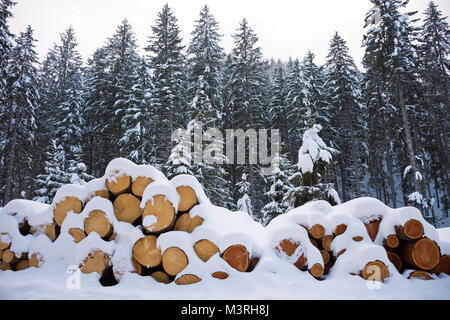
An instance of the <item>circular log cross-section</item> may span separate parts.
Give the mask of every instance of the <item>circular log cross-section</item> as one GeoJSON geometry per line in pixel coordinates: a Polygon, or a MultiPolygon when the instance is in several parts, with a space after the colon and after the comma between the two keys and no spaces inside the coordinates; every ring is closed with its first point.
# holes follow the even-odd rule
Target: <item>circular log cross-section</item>
{"type": "Polygon", "coordinates": [[[204,220],[200,217],[199,216],[195,216],[191,218],[189,213],[185,213],[181,215],[180,215],[176,222],[174,227],[174,231],[184,231],[190,233],[192,233],[195,228],[203,224],[204,220]]]}
{"type": "Polygon", "coordinates": [[[3,261],[0,261],[0,271],[5,271],[12,270],[12,268],[10,264],[3,261]]]}
{"type": "Polygon", "coordinates": [[[88,236],[91,232],[97,232],[101,238],[107,238],[112,232],[112,227],[110,222],[107,218],[105,213],[100,210],[94,210],[89,213],[88,217],[84,221],[84,230],[88,236]]]}
{"type": "Polygon", "coordinates": [[[149,275],[158,282],[160,283],[169,284],[171,281],[169,277],[165,272],[161,271],[156,271],[149,275]]]}
{"type": "Polygon", "coordinates": [[[431,270],[431,272],[436,274],[439,275],[442,273],[444,273],[448,275],[450,275],[450,255],[443,255],[440,259],[440,260],[437,266],[431,270]]]}
{"type": "MultiPolygon", "coordinates": [[[[122,175],[111,180],[107,179],[106,178],[105,184],[110,193],[116,196],[120,194],[124,193],[130,190],[131,182],[131,177],[125,174],[122,175]]],[[[114,173],[118,174],[118,170],[114,173]]]]}
{"type": "Polygon", "coordinates": [[[401,239],[407,241],[416,240],[422,237],[424,230],[423,226],[418,220],[412,219],[406,222],[403,227],[401,226],[397,226],[395,227],[397,236],[401,239]]]}
{"type": "Polygon", "coordinates": [[[128,193],[125,193],[120,195],[114,200],[113,205],[114,212],[116,217],[118,221],[124,222],[133,223],[141,216],[142,210],[140,206],[140,202],[138,198],[128,193]]]}
{"type": "Polygon", "coordinates": [[[352,238],[353,241],[358,242],[362,241],[364,238],[361,236],[356,236],[352,238]]]}
{"type": "Polygon", "coordinates": [[[315,278],[318,278],[322,276],[324,272],[324,267],[320,264],[317,263],[313,265],[309,271],[315,278]]]}
{"type": "Polygon", "coordinates": [[[175,276],[183,270],[188,264],[188,258],[184,252],[184,251],[179,248],[175,247],[169,247],[163,254],[162,259],[162,263],[164,270],[168,275],[175,276]]]}
{"type": "Polygon", "coordinates": [[[325,234],[325,230],[323,226],[319,224],[314,224],[309,230],[310,235],[315,239],[319,239],[323,238],[324,234],[325,234]]]}
{"type": "Polygon", "coordinates": [[[206,239],[204,239],[197,241],[194,245],[194,250],[199,258],[204,262],[208,261],[210,257],[219,252],[219,250],[217,246],[212,242],[206,239]]]}
{"type": "Polygon", "coordinates": [[[417,278],[417,279],[428,280],[433,280],[433,277],[427,272],[420,270],[415,270],[417,271],[413,271],[408,277],[408,279],[417,278]]]}
{"type": "Polygon", "coordinates": [[[347,225],[345,224],[338,224],[340,225],[336,226],[334,233],[334,236],[337,236],[342,234],[346,231],[347,227],[347,225]]]}
{"type": "Polygon", "coordinates": [[[57,225],[61,227],[69,211],[72,211],[77,214],[81,213],[83,205],[81,201],[78,198],[70,196],[68,197],[67,197],[62,201],[56,204],[54,210],[53,214],[54,220],[57,224],[57,225]]]}
{"type": "Polygon", "coordinates": [[[399,255],[396,253],[391,251],[387,251],[387,254],[388,258],[392,264],[393,264],[396,268],[400,273],[402,270],[403,264],[401,259],[399,255]]]}
{"type": "Polygon", "coordinates": [[[439,262],[440,258],[440,252],[439,248],[435,242],[427,238],[423,238],[415,242],[405,242],[400,245],[398,250],[401,256],[405,261],[411,265],[420,269],[426,270],[430,270],[437,266],[439,262]]]}
{"type": "Polygon", "coordinates": [[[141,198],[147,186],[153,182],[153,179],[149,178],[151,177],[146,177],[138,176],[132,183],[132,185],[131,190],[134,195],[141,198]]]}
{"type": "Polygon", "coordinates": [[[320,252],[322,256],[324,265],[326,265],[330,260],[330,255],[328,251],[324,250],[320,250],[320,252]]]}
{"type": "Polygon", "coordinates": [[[334,239],[334,236],[332,235],[327,235],[323,237],[322,241],[322,245],[323,249],[324,249],[331,252],[331,244],[334,239]]]}
{"type": "Polygon", "coordinates": [[[135,260],[141,265],[148,268],[155,267],[161,264],[161,249],[156,246],[157,240],[156,236],[148,235],[136,241],[133,247],[132,253],[135,260]]]}
{"type": "Polygon", "coordinates": [[[85,238],[86,238],[86,234],[85,233],[82,229],[78,228],[71,228],[70,230],[69,228],[69,233],[73,238],[75,243],[79,243],[80,242],[85,238]]]}
{"type": "Polygon", "coordinates": [[[187,186],[179,186],[178,188],[177,186],[177,191],[180,197],[180,201],[178,207],[178,211],[182,212],[186,212],[193,208],[198,202],[197,197],[195,192],[191,187],[187,186]]]}
{"type": "Polygon", "coordinates": [[[214,277],[214,278],[223,280],[228,278],[228,274],[224,272],[220,271],[219,271],[212,273],[212,277],[214,277]]]}
{"type": "Polygon", "coordinates": [[[178,285],[187,285],[197,283],[201,281],[201,279],[195,275],[189,274],[185,274],[176,280],[175,283],[178,285]]]}
{"type": "MultiPolygon", "coordinates": [[[[289,257],[293,255],[295,251],[298,247],[299,243],[294,241],[290,239],[283,239],[275,249],[276,252],[279,253],[280,249],[287,255],[289,256],[289,257]]],[[[301,270],[305,270],[306,266],[306,262],[307,260],[304,255],[303,253],[297,260],[294,264],[297,268],[301,270]]]]}
{"type": "Polygon", "coordinates": [[[110,259],[108,255],[103,252],[99,250],[97,250],[97,251],[89,253],[88,257],[84,260],[82,264],[80,264],[81,272],[87,274],[91,273],[96,272],[101,275],[102,275],[104,270],[108,267],[110,263],[110,259]]]}
{"type": "Polygon", "coordinates": [[[53,242],[55,241],[58,235],[57,227],[56,223],[52,223],[47,225],[46,224],[45,233],[49,239],[53,242]]]}
{"type": "Polygon", "coordinates": [[[3,251],[2,257],[2,261],[9,264],[13,264],[19,262],[19,259],[15,256],[14,252],[9,249],[7,249],[3,251]]]}
{"type": "Polygon", "coordinates": [[[38,253],[33,253],[30,259],[29,260],[29,266],[32,267],[39,268],[42,264],[43,260],[40,254],[38,253]]]}
{"type": "Polygon", "coordinates": [[[237,270],[241,272],[246,272],[249,267],[250,262],[249,255],[249,254],[246,248],[242,245],[232,245],[225,250],[222,256],[223,259],[232,267],[237,270]]]}
{"type": "Polygon", "coordinates": [[[147,232],[158,233],[164,232],[170,229],[173,225],[175,221],[176,217],[175,209],[170,201],[165,199],[165,195],[155,195],[152,200],[147,201],[144,209],[142,214],[143,222],[146,216],[152,215],[156,218],[156,222],[148,226],[144,226],[147,232]]]}
{"type": "Polygon", "coordinates": [[[399,244],[399,240],[397,236],[393,234],[387,236],[383,243],[387,248],[393,249],[397,248],[399,244]]]}
{"type": "Polygon", "coordinates": [[[384,282],[384,281],[388,276],[389,278],[389,272],[387,266],[382,262],[378,260],[367,263],[361,272],[361,277],[365,279],[366,280],[379,281],[384,282]]]}

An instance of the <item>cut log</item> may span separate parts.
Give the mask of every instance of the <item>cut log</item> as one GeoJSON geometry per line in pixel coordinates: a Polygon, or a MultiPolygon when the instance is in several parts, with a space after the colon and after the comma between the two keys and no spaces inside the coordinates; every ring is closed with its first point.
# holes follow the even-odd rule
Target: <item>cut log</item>
{"type": "Polygon", "coordinates": [[[233,245],[229,247],[223,252],[222,258],[232,267],[237,270],[241,272],[244,272],[248,270],[250,263],[249,254],[246,248],[242,245],[233,245]]]}
{"type": "Polygon", "coordinates": [[[78,228],[71,228],[70,230],[69,228],[69,233],[73,238],[75,243],[79,243],[80,242],[87,237],[86,236],[85,232],[82,229],[78,228]]]}
{"type": "Polygon", "coordinates": [[[353,241],[358,242],[362,241],[364,238],[361,236],[356,236],[352,238],[353,241]]]}
{"type": "Polygon", "coordinates": [[[141,216],[142,212],[140,205],[140,200],[136,197],[127,193],[125,193],[120,195],[114,200],[113,205],[115,215],[118,221],[127,222],[132,224],[141,216]]]}
{"type": "Polygon", "coordinates": [[[0,250],[0,261],[2,261],[2,257],[3,253],[4,250],[0,250]]]}
{"type": "Polygon", "coordinates": [[[14,264],[19,262],[20,260],[20,258],[17,258],[14,252],[9,249],[5,249],[3,252],[2,259],[3,262],[10,264],[14,264]]]}
{"type": "MultiPolygon", "coordinates": [[[[292,256],[300,244],[298,243],[288,239],[283,239],[275,249],[275,251],[279,253],[281,251],[283,251],[286,255],[291,256],[292,256]]],[[[294,264],[298,269],[302,270],[306,270],[306,257],[305,259],[303,252],[302,255],[298,258],[294,264]]]]}
{"type": "MultiPolygon", "coordinates": [[[[106,186],[110,193],[116,196],[120,194],[125,193],[130,191],[131,183],[131,177],[127,175],[123,174],[123,175],[112,180],[106,179],[106,183],[105,181],[106,186]]],[[[116,174],[120,173],[116,169],[116,174]]]]}
{"type": "Polygon", "coordinates": [[[343,234],[346,231],[347,227],[347,225],[345,224],[339,224],[335,229],[333,233],[335,237],[336,236],[343,234]]]}
{"type": "Polygon", "coordinates": [[[320,252],[322,256],[324,264],[325,266],[330,260],[330,255],[328,251],[324,250],[320,250],[320,252]]]}
{"type": "Polygon", "coordinates": [[[67,197],[62,201],[56,204],[55,207],[53,216],[55,221],[59,227],[61,227],[63,222],[65,219],[69,211],[73,211],[73,212],[78,214],[81,213],[83,206],[82,202],[79,199],[75,197],[71,196],[67,197]]]}
{"type": "Polygon", "coordinates": [[[56,223],[53,223],[46,225],[45,229],[45,233],[49,239],[53,242],[57,239],[59,231],[59,228],[56,223]]]}
{"type": "MultiPolygon", "coordinates": [[[[8,242],[4,242],[0,241],[0,250],[4,250],[9,248],[11,243],[10,241],[8,242]]],[[[8,234],[6,233],[1,233],[0,235],[6,236],[8,234]]]]}
{"type": "Polygon", "coordinates": [[[86,200],[86,204],[90,201],[95,197],[99,196],[100,197],[108,200],[110,199],[110,195],[108,191],[109,190],[97,190],[86,200]]]}
{"type": "Polygon", "coordinates": [[[434,268],[438,265],[440,258],[440,250],[435,242],[427,238],[424,238],[414,242],[410,241],[408,242],[404,242],[399,245],[398,250],[400,257],[409,264],[414,267],[425,270],[430,270],[434,268]]]}
{"type": "Polygon", "coordinates": [[[217,279],[222,279],[220,280],[227,279],[229,277],[227,273],[221,271],[217,271],[212,274],[212,278],[213,277],[217,279]]]}
{"type": "Polygon", "coordinates": [[[43,261],[43,260],[42,256],[38,253],[33,253],[31,257],[30,259],[29,257],[29,266],[32,267],[38,268],[42,265],[43,261]]]}
{"type": "Polygon", "coordinates": [[[200,217],[199,216],[195,216],[191,218],[189,213],[185,213],[181,215],[180,215],[176,222],[174,227],[174,231],[184,231],[190,233],[192,233],[195,228],[201,225],[202,225],[204,220],[200,217]]]}
{"type": "Polygon", "coordinates": [[[176,280],[175,283],[178,285],[187,285],[197,283],[201,281],[202,280],[198,277],[194,275],[190,274],[185,274],[176,280]]]}
{"type": "Polygon", "coordinates": [[[106,268],[108,268],[110,264],[110,259],[108,255],[103,252],[99,250],[97,250],[97,251],[89,253],[88,257],[84,260],[82,264],[80,264],[81,272],[87,274],[91,273],[96,272],[101,275],[102,275],[106,268]]]}
{"type": "Polygon", "coordinates": [[[424,229],[422,225],[418,220],[412,219],[407,221],[403,227],[401,226],[397,226],[395,227],[396,233],[399,239],[407,241],[417,240],[417,239],[421,238],[424,232],[424,229]]]}
{"type": "Polygon", "coordinates": [[[133,258],[141,265],[148,268],[155,267],[161,264],[161,249],[156,246],[157,241],[157,237],[149,235],[140,239],[134,244],[132,252],[133,254],[133,258]]]}
{"type": "Polygon", "coordinates": [[[177,191],[180,196],[180,201],[178,207],[178,211],[183,212],[187,212],[193,208],[198,202],[197,197],[194,190],[191,187],[187,186],[179,186],[178,188],[177,186],[177,191]]]}
{"type": "Polygon", "coordinates": [[[399,244],[399,240],[397,236],[393,234],[386,236],[386,238],[383,242],[384,246],[388,248],[393,249],[397,248],[399,244]]]}
{"type": "Polygon", "coordinates": [[[84,230],[88,236],[91,232],[97,232],[101,238],[105,239],[109,237],[113,231],[111,224],[107,218],[105,213],[100,210],[94,210],[89,213],[88,217],[84,221],[84,230]]]}
{"type": "Polygon", "coordinates": [[[131,190],[134,195],[141,198],[147,186],[153,182],[153,179],[146,177],[139,176],[133,181],[132,185],[131,190]]]}
{"type": "Polygon", "coordinates": [[[315,263],[309,270],[309,272],[316,278],[318,278],[322,276],[324,272],[324,268],[321,264],[315,263]]]}
{"type": "Polygon", "coordinates": [[[323,237],[322,242],[322,248],[330,252],[332,251],[331,248],[331,244],[334,239],[334,236],[332,235],[327,235],[323,237]]]}
{"type": "Polygon", "coordinates": [[[142,215],[144,229],[148,232],[153,233],[161,233],[167,231],[171,229],[175,222],[176,216],[175,209],[170,201],[166,200],[164,195],[155,195],[152,200],[147,201],[144,209],[142,215]],[[152,224],[146,225],[145,217],[149,216],[152,215],[156,221],[152,224]]]}
{"type": "Polygon", "coordinates": [[[450,275],[450,255],[443,255],[440,259],[440,260],[437,266],[431,270],[431,272],[438,275],[438,276],[442,273],[444,273],[448,275],[450,275]]]}
{"type": "Polygon", "coordinates": [[[199,258],[204,262],[208,261],[210,257],[211,257],[219,251],[218,247],[212,242],[206,239],[204,239],[197,241],[194,245],[194,250],[199,258]]]}
{"type": "Polygon", "coordinates": [[[161,271],[156,271],[149,275],[153,278],[158,282],[166,284],[168,284],[171,282],[170,278],[165,272],[161,271]]]}
{"type": "Polygon", "coordinates": [[[408,279],[410,279],[415,278],[425,280],[434,280],[432,276],[427,272],[421,270],[417,270],[412,272],[411,272],[408,277],[408,279]]]}
{"type": "Polygon", "coordinates": [[[15,269],[15,271],[21,271],[26,269],[30,267],[29,262],[29,260],[25,259],[20,261],[16,264],[15,269]]]}
{"type": "Polygon", "coordinates": [[[364,224],[368,234],[372,241],[374,241],[377,235],[379,230],[379,226],[382,220],[382,218],[381,217],[376,220],[375,220],[365,223],[364,224]]]}
{"type": "Polygon", "coordinates": [[[311,237],[318,240],[323,238],[325,234],[325,229],[322,225],[318,224],[314,224],[309,230],[309,233],[311,237]]]}
{"type": "Polygon", "coordinates": [[[345,248],[341,250],[337,253],[337,257],[338,257],[347,251],[346,250],[345,248]]]}
{"type": "Polygon", "coordinates": [[[114,241],[116,238],[116,233],[112,233],[107,239],[106,241],[111,242],[109,241],[114,241]]]}
{"type": "Polygon", "coordinates": [[[10,264],[3,261],[0,261],[0,271],[5,271],[12,270],[12,268],[10,264]]]}
{"type": "Polygon", "coordinates": [[[366,280],[379,281],[384,282],[384,281],[388,276],[389,278],[389,271],[386,265],[382,262],[378,260],[367,263],[359,275],[366,280]]]}
{"type": "Polygon", "coordinates": [[[170,247],[163,253],[162,260],[162,265],[166,273],[171,276],[175,276],[185,268],[188,264],[188,258],[184,251],[179,248],[175,247],[170,247]]]}
{"type": "Polygon", "coordinates": [[[403,264],[401,259],[399,255],[396,253],[392,251],[387,251],[387,254],[388,258],[392,264],[396,267],[396,268],[401,274],[402,270],[403,264]]]}

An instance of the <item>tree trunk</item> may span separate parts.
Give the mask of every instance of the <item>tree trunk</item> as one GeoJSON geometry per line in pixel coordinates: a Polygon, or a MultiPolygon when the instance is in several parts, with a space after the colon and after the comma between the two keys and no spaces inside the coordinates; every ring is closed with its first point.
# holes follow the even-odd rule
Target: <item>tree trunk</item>
{"type": "Polygon", "coordinates": [[[353,125],[353,119],[352,115],[350,111],[350,108],[348,103],[345,104],[346,115],[346,119],[347,125],[350,131],[351,143],[351,154],[354,167],[355,175],[355,180],[357,196],[358,198],[361,197],[360,182],[360,178],[358,164],[356,154],[356,144],[353,125]]]}
{"type": "Polygon", "coordinates": [[[412,219],[406,222],[403,226],[395,226],[396,234],[399,239],[406,241],[412,241],[417,240],[422,237],[423,233],[424,233],[424,229],[422,225],[418,220],[412,219]]]}
{"type": "Polygon", "coordinates": [[[6,181],[4,195],[3,204],[6,205],[10,200],[10,196],[12,185],[13,174],[16,155],[15,152],[16,152],[16,148],[17,132],[16,124],[15,122],[12,129],[11,140],[11,147],[9,151],[9,156],[7,157],[8,161],[6,168],[6,181]]]}
{"type": "Polygon", "coordinates": [[[157,241],[157,237],[152,235],[148,235],[136,241],[133,246],[132,253],[134,260],[144,267],[151,268],[160,265],[161,261],[161,249],[156,246],[157,241]]]}
{"type": "Polygon", "coordinates": [[[191,218],[189,213],[185,213],[181,215],[177,218],[177,219],[174,226],[174,231],[184,231],[190,233],[192,233],[195,229],[197,227],[203,224],[203,220],[204,221],[201,217],[197,216],[191,218]]]}
{"type": "Polygon", "coordinates": [[[249,254],[247,250],[244,246],[240,245],[233,245],[229,247],[223,252],[222,257],[230,266],[237,270],[241,272],[244,272],[248,270],[250,263],[249,254]]]}
{"type": "Polygon", "coordinates": [[[440,258],[440,252],[439,248],[435,242],[427,238],[424,238],[417,241],[411,242],[404,242],[399,245],[398,250],[400,256],[409,264],[414,267],[425,270],[430,270],[434,268],[438,265],[440,258]]]}

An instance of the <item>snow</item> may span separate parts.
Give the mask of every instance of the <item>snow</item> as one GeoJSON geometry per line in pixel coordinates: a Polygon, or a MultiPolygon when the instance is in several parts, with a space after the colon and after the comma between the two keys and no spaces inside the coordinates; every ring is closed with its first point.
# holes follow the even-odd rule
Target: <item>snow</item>
{"type": "Polygon", "coordinates": [[[53,212],[50,205],[43,203],[27,200],[19,199],[15,199],[10,201],[6,206],[0,209],[0,217],[4,214],[10,215],[16,218],[18,223],[22,223],[25,219],[31,227],[37,227],[41,225],[45,225],[53,222],[53,212]]]}
{"type": "Polygon", "coordinates": [[[163,182],[167,182],[168,180],[161,171],[150,165],[137,165],[131,161],[127,159],[123,158],[118,158],[111,161],[106,168],[104,178],[110,181],[116,181],[116,178],[124,175],[128,175],[134,180],[138,177],[146,177],[150,178],[154,181],[163,182]]]}
{"type": "Polygon", "coordinates": [[[153,182],[147,186],[142,196],[141,204],[141,208],[144,209],[148,201],[153,201],[153,197],[157,195],[164,195],[165,199],[171,203],[177,213],[179,201],[180,203],[180,197],[176,189],[172,184],[166,183],[153,182]]]}

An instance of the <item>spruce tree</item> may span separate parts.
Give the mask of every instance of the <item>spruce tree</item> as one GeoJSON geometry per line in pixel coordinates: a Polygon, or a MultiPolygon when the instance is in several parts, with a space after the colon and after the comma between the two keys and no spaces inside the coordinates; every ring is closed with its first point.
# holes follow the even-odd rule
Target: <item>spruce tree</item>
{"type": "Polygon", "coordinates": [[[293,186],[285,195],[284,201],[288,203],[289,209],[296,208],[310,201],[319,200],[327,200],[330,204],[335,205],[340,203],[340,199],[332,183],[328,182],[327,173],[330,165],[332,165],[332,157],[337,151],[330,147],[328,147],[320,137],[319,134],[322,129],[321,125],[315,124],[310,129],[306,130],[303,136],[303,143],[298,153],[297,171],[288,179],[293,186]]]}

